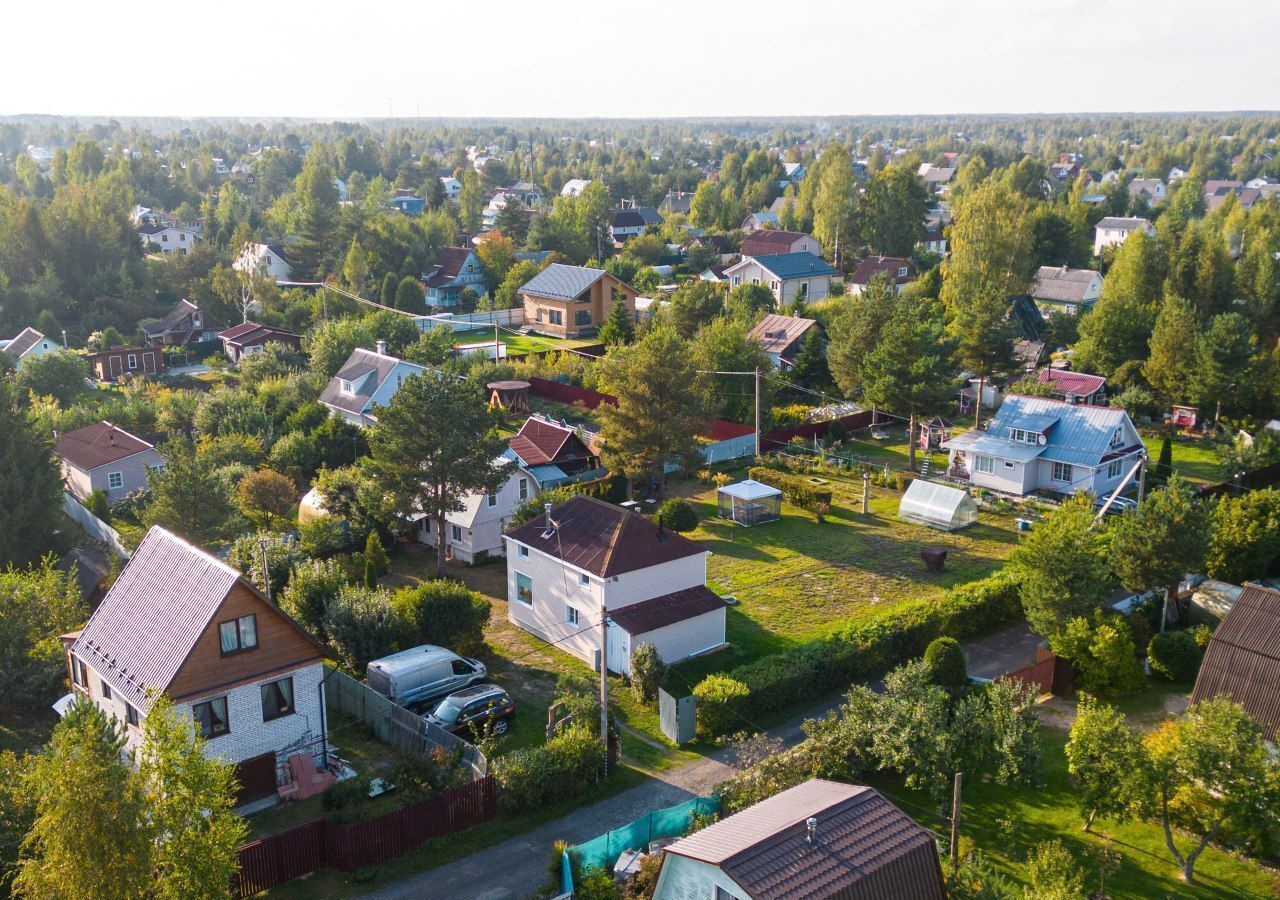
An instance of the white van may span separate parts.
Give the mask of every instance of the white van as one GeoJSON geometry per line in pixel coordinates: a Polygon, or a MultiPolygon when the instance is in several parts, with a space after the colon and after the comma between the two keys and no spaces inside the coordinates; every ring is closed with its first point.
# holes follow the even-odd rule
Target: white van
{"type": "Polygon", "coordinates": [[[422,645],[372,661],[367,665],[366,678],[369,687],[401,706],[408,707],[421,707],[433,700],[486,680],[487,670],[484,664],[475,659],[463,658],[448,649],[432,645],[422,645]]]}

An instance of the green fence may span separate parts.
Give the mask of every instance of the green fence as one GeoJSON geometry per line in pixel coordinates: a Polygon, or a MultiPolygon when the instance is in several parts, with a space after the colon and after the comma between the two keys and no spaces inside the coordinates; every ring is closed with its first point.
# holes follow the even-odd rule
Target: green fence
{"type": "Polygon", "coordinates": [[[610,870],[624,851],[643,848],[652,840],[683,835],[690,829],[694,815],[704,816],[717,812],[720,807],[719,797],[695,797],[681,804],[652,812],[627,824],[567,850],[562,872],[563,893],[572,893],[574,889],[569,858],[570,853],[580,872],[591,867],[610,870]]]}

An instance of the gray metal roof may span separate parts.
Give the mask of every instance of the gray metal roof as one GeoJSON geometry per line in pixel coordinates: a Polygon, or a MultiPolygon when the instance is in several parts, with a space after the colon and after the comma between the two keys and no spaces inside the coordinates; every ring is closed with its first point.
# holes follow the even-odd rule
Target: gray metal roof
{"type": "Polygon", "coordinates": [[[1150,224],[1149,220],[1139,217],[1105,217],[1096,224],[1096,228],[1119,230],[1134,230],[1150,224]]]}
{"type": "Polygon", "coordinates": [[[44,335],[34,328],[28,327],[21,332],[4,347],[4,351],[13,357],[19,359],[40,341],[44,339],[44,335]]]}
{"type": "Polygon", "coordinates": [[[1042,446],[1013,441],[1005,437],[978,431],[970,431],[959,435],[943,443],[943,448],[949,450],[956,449],[1023,463],[1031,461],[1041,455],[1046,448],[1042,446]]]}
{"type": "Polygon", "coordinates": [[[518,291],[523,294],[560,300],[572,300],[579,296],[605,274],[603,270],[556,263],[552,263],[523,285],[518,291]]]}
{"type": "Polygon", "coordinates": [[[1041,266],[1036,273],[1031,290],[1031,295],[1038,299],[1072,302],[1081,302],[1090,285],[1098,274],[1093,270],[1051,266],[1041,266]]]}
{"type": "Polygon", "coordinates": [[[336,376],[330,379],[317,400],[322,404],[357,414],[365,412],[371,403],[373,396],[400,364],[410,367],[418,374],[425,371],[424,367],[397,358],[361,348],[356,348],[336,376]],[[351,381],[364,377],[375,372],[374,378],[367,378],[352,395],[342,392],[340,382],[344,380],[351,381]]]}
{"type": "Polygon", "coordinates": [[[72,646],[72,652],[86,661],[119,695],[143,712],[152,706],[147,691],[163,692],[173,680],[194,645],[240,576],[234,568],[160,527],[152,527],[72,646]]]}

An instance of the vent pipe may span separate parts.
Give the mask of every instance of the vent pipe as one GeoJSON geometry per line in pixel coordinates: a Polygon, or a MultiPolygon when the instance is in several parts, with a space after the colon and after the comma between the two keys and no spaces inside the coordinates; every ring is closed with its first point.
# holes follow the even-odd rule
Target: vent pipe
{"type": "Polygon", "coordinates": [[[551,516],[552,504],[549,502],[544,504],[545,516],[545,529],[543,535],[544,538],[549,538],[554,534],[553,521],[551,516]]]}
{"type": "Polygon", "coordinates": [[[817,828],[818,820],[814,817],[809,817],[806,822],[807,828],[807,840],[811,846],[817,846],[818,839],[817,828]]]}

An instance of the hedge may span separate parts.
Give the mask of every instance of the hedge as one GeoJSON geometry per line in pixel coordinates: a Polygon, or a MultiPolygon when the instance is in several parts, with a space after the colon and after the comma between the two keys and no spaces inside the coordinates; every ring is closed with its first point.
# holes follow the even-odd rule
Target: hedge
{"type": "Polygon", "coordinates": [[[780,489],[787,500],[795,505],[808,510],[818,508],[829,511],[833,498],[833,490],[811,484],[807,479],[761,466],[750,467],[748,474],[750,478],[761,483],[780,489]]]}
{"type": "Polygon", "coordinates": [[[707,701],[698,703],[699,730],[710,737],[742,730],[742,722],[773,715],[825,694],[844,689],[856,681],[878,678],[895,666],[922,655],[932,640],[945,635],[960,639],[987,633],[1015,622],[1022,616],[1017,576],[1005,569],[980,580],[955,588],[937,602],[918,604],[877,621],[856,624],[832,637],[812,641],[785,652],[765,656],[719,675],[708,675],[693,692],[707,701]],[[746,691],[733,691],[721,701],[721,688],[727,680],[740,683],[746,691]],[[709,679],[717,679],[716,684],[698,692],[709,679]]]}
{"type": "Polygon", "coordinates": [[[494,759],[493,773],[499,789],[499,799],[503,812],[517,814],[553,805],[577,794],[584,785],[599,778],[604,752],[603,743],[585,728],[576,726],[552,738],[543,746],[520,749],[494,759]]]}

